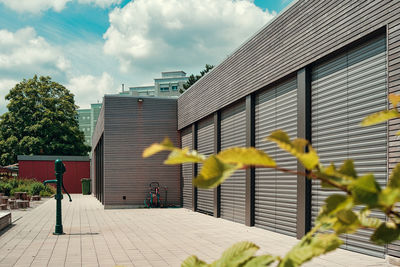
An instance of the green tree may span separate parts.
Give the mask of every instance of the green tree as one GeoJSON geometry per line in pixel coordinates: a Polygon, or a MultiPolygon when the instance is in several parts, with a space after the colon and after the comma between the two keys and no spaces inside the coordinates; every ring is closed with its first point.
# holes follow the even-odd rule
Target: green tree
{"type": "Polygon", "coordinates": [[[183,86],[184,89],[179,90],[181,91],[179,92],[182,93],[189,88],[195,83],[202,77],[210,71],[214,66],[212,65],[206,64],[204,70],[200,71],[200,75],[195,75],[193,74],[189,76],[188,80],[183,86]]]}
{"type": "Polygon", "coordinates": [[[15,85],[4,98],[10,102],[7,106],[8,112],[4,113],[0,118],[0,165],[6,165],[11,164],[17,161],[17,155],[29,155],[33,154],[54,155],[85,155],[90,151],[90,147],[84,144],[84,134],[79,129],[77,118],[77,107],[74,101],[74,95],[62,85],[52,81],[50,77],[37,77],[36,75],[31,79],[25,80],[15,85]]]}

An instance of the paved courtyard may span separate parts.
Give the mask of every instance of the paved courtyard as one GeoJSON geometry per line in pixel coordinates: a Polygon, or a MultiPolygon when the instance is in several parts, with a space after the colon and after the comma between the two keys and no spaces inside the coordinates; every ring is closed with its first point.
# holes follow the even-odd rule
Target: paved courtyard
{"type": "MultiPolygon", "coordinates": [[[[254,242],[261,247],[260,253],[267,252],[277,255],[283,255],[295,243],[296,239],[253,227],[249,227],[239,224],[182,209],[132,209],[104,210],[102,205],[92,196],[72,195],[73,202],[69,202],[64,197],[63,206],[63,222],[65,235],[59,236],[53,235],[55,220],[55,202],[53,198],[27,212],[19,211],[13,216],[14,225],[6,231],[0,232],[0,266],[117,266],[179,266],[181,261],[190,255],[194,254],[209,262],[215,259],[228,247],[237,241],[248,240],[254,242]]],[[[305,266],[385,266],[385,260],[353,253],[343,250],[339,250],[314,260],[305,266]]]]}

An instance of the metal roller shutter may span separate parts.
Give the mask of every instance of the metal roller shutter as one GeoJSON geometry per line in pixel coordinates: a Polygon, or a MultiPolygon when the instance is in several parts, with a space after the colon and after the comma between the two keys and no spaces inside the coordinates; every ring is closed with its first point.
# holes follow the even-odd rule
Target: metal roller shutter
{"type": "MultiPolygon", "coordinates": [[[[199,153],[207,155],[207,156],[214,153],[214,124],[213,117],[210,117],[203,120],[198,123],[197,140],[197,149],[199,153]]],[[[214,203],[214,189],[202,189],[198,188],[197,195],[197,211],[211,215],[213,215],[214,203]]],[[[203,164],[198,164],[198,174],[200,171],[203,164]]]]}
{"type": "MultiPolygon", "coordinates": [[[[221,185],[221,217],[236,222],[245,223],[245,170],[241,170],[236,172],[221,185]]],[[[245,108],[245,102],[241,102],[225,109],[221,113],[221,150],[231,147],[246,147],[246,131],[245,108]]]]}
{"type": "MultiPolygon", "coordinates": [[[[182,164],[182,178],[183,184],[182,188],[183,206],[185,208],[192,209],[192,172],[193,164],[189,163],[184,163],[186,164],[182,164]]],[[[188,127],[181,132],[181,144],[182,148],[187,147],[189,147],[189,149],[192,149],[192,132],[190,127],[188,127]]]]}
{"type": "MultiPolygon", "coordinates": [[[[280,149],[273,143],[264,140],[273,130],[281,129],[288,133],[291,138],[297,138],[297,80],[293,79],[279,86],[258,94],[256,97],[255,114],[255,144],[256,148],[263,150],[277,161],[279,166],[297,171],[297,160],[289,154],[280,149]]],[[[255,183],[255,226],[277,232],[292,236],[296,236],[297,197],[297,176],[286,174],[270,169],[256,168],[255,183]]]]}
{"type": "MultiPolygon", "coordinates": [[[[346,158],[353,158],[359,175],[374,173],[380,185],[385,187],[387,176],[387,124],[383,123],[375,126],[364,128],[360,126],[361,120],[369,114],[385,109],[387,105],[386,56],[386,41],[384,37],[380,37],[322,64],[312,69],[312,137],[313,147],[316,148],[321,158],[321,162],[326,165],[332,162],[339,167],[346,158]]],[[[379,257],[384,257],[385,247],[377,246],[368,241],[372,231],[366,230],[361,230],[354,234],[342,236],[345,241],[344,248],[350,250],[379,257]]],[[[314,221],[325,198],[335,192],[331,190],[323,189],[317,181],[313,181],[312,188],[312,220],[314,221]]],[[[384,214],[376,213],[380,218],[385,219],[384,214]]]]}

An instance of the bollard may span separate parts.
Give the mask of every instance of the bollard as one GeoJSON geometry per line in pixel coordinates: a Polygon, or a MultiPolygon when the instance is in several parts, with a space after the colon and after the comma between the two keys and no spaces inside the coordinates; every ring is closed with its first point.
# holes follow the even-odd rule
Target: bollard
{"type": "Polygon", "coordinates": [[[55,197],[56,201],[56,222],[54,235],[60,235],[64,234],[63,230],[62,219],[62,205],[61,201],[63,197],[61,189],[65,189],[64,190],[67,194],[71,203],[72,200],[69,194],[66,190],[63,184],[63,175],[66,170],[64,165],[62,161],[58,158],[55,162],[55,168],[56,180],[47,180],[43,182],[44,184],[45,185],[49,183],[55,183],[56,185],[56,193],[55,197]]]}

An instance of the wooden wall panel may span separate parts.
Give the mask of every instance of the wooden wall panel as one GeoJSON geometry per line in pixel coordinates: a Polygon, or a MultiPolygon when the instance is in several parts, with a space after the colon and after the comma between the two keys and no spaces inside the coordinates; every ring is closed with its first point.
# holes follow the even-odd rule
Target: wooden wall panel
{"type": "MultiPolygon", "coordinates": [[[[178,128],[180,129],[224,107],[249,94],[283,78],[288,75],[345,46],[389,24],[393,26],[392,31],[398,31],[398,26],[394,25],[400,19],[400,1],[390,0],[358,1],[344,0],[340,1],[334,0],[321,1],[315,0],[299,0],[273,21],[262,29],[224,61],[194,85],[178,99],[178,128]]],[[[389,68],[389,83],[393,85],[399,84],[400,72],[396,59],[392,59],[394,65],[389,68]]],[[[398,58],[399,46],[399,36],[394,34],[389,39],[389,48],[393,49],[392,56],[398,58]]]]}
{"type": "Polygon", "coordinates": [[[163,162],[168,153],[161,153],[145,159],[141,158],[143,150],[155,142],[161,142],[167,135],[175,145],[179,146],[176,117],[176,99],[142,98],[144,102],[138,102],[138,98],[134,97],[114,96],[105,96],[103,106],[105,111],[104,116],[104,169],[105,207],[132,206],[142,206],[147,193],[150,182],[155,181],[160,183],[161,189],[161,196],[164,200],[164,186],[168,186],[168,202],[175,205],[180,205],[180,166],[163,165],[163,162]]]}

